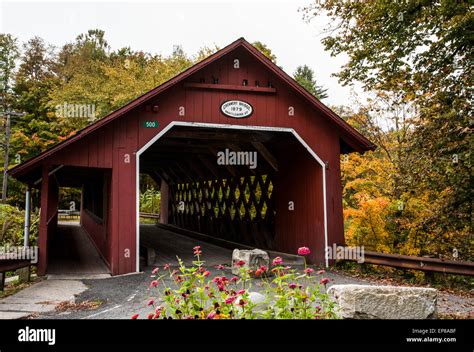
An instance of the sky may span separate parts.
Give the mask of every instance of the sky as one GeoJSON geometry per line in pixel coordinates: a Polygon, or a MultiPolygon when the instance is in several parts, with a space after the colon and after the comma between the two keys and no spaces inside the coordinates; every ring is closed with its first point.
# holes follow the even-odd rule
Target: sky
{"type": "Polygon", "coordinates": [[[357,85],[353,88],[341,86],[332,74],[337,72],[347,60],[346,56],[331,57],[320,42],[323,37],[321,33],[328,20],[325,16],[318,16],[309,23],[303,19],[302,8],[309,5],[312,0],[274,1],[267,0],[215,1],[130,1],[126,2],[106,1],[97,2],[88,0],[81,2],[8,1],[0,0],[0,33],[10,33],[23,42],[35,36],[40,36],[47,42],[59,47],[74,40],[77,35],[96,28],[104,30],[107,42],[114,49],[125,47],[152,53],[166,55],[171,53],[175,45],[181,45],[186,53],[195,54],[202,46],[214,46],[223,47],[242,36],[250,42],[260,41],[266,44],[277,57],[277,63],[291,76],[298,65],[306,64],[314,70],[317,81],[328,89],[329,98],[322,101],[327,105],[348,105],[353,101],[350,97],[352,88],[360,94],[362,89],[357,85]]]}

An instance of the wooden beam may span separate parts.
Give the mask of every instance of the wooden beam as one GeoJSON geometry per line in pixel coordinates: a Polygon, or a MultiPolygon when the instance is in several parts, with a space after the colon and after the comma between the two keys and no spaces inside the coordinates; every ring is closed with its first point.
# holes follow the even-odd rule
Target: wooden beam
{"type": "Polygon", "coordinates": [[[276,88],[272,87],[263,87],[251,86],[235,85],[221,84],[217,84],[195,83],[187,82],[183,84],[185,88],[199,89],[216,90],[221,90],[240,91],[271,94],[276,94],[276,88]]]}
{"type": "Polygon", "coordinates": [[[278,171],[278,164],[277,160],[265,146],[260,142],[252,142],[252,144],[263,157],[272,168],[276,171],[278,171]]]}

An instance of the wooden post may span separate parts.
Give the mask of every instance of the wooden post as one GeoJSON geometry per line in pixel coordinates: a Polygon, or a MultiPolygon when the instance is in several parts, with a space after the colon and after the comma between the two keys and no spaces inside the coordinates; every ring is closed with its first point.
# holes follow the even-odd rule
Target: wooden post
{"type": "Polygon", "coordinates": [[[167,183],[162,179],[161,178],[160,195],[160,223],[163,224],[168,224],[168,220],[169,192],[169,187],[167,183]]]}
{"type": "Polygon", "coordinates": [[[46,272],[47,267],[48,247],[47,249],[48,241],[48,219],[49,183],[49,166],[43,165],[42,171],[41,190],[41,198],[40,202],[41,206],[40,215],[39,236],[38,241],[39,251],[38,272],[38,276],[43,276],[46,272]]]}

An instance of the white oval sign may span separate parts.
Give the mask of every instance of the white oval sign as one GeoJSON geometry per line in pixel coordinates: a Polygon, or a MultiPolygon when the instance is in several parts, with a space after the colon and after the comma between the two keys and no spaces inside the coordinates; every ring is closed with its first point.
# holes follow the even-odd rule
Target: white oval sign
{"type": "Polygon", "coordinates": [[[225,115],[229,117],[238,119],[243,118],[249,117],[253,111],[253,107],[248,103],[243,101],[237,100],[230,100],[225,102],[221,106],[221,112],[225,115]]]}

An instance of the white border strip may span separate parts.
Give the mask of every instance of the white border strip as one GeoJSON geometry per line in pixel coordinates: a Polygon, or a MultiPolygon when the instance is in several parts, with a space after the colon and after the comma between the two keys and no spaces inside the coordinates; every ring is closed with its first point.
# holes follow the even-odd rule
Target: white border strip
{"type": "Polygon", "coordinates": [[[328,258],[326,255],[326,249],[328,245],[327,218],[326,180],[326,165],[295,130],[291,128],[255,126],[248,126],[225,124],[201,123],[196,122],[172,121],[141,148],[136,153],[136,271],[139,272],[139,247],[140,231],[139,204],[140,198],[139,189],[140,155],[144,152],[159,139],[175,126],[182,126],[202,128],[237,129],[235,130],[255,130],[262,131],[283,132],[292,133],[313,157],[322,168],[323,184],[323,195],[324,227],[325,246],[324,250],[325,262],[325,266],[328,267],[328,258]]]}

